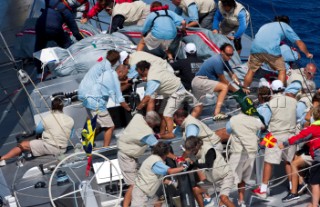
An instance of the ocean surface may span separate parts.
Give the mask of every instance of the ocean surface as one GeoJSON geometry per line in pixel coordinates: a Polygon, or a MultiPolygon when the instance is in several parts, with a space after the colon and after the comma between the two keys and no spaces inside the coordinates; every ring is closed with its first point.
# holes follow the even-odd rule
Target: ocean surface
{"type": "Polygon", "coordinates": [[[252,21],[252,27],[249,25],[246,32],[250,37],[253,31],[254,35],[262,25],[266,23],[271,22],[276,15],[285,15],[289,16],[291,26],[301,39],[306,45],[310,53],[314,54],[314,58],[311,60],[305,57],[305,56],[302,52],[301,56],[301,60],[298,62],[302,67],[311,61],[316,64],[318,69],[315,79],[318,88],[320,88],[320,20],[320,0],[261,0],[242,0],[238,2],[243,4],[250,12],[252,21]]]}

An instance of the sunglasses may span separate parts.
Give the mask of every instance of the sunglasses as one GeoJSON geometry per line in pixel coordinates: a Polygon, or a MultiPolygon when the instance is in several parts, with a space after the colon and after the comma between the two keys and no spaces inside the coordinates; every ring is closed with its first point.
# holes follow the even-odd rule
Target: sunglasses
{"type": "Polygon", "coordinates": [[[226,56],[231,57],[233,56],[233,53],[229,54],[228,53],[224,53],[226,56]]]}
{"type": "Polygon", "coordinates": [[[309,75],[314,76],[315,74],[316,73],[308,72],[307,72],[309,75]]]}

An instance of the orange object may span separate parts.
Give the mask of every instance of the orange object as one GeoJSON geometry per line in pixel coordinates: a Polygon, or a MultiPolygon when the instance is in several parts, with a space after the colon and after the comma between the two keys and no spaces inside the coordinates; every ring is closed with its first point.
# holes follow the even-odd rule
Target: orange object
{"type": "Polygon", "coordinates": [[[261,146],[264,146],[269,148],[273,148],[277,142],[277,139],[273,136],[271,132],[270,132],[267,134],[266,135],[260,143],[261,146]]]}

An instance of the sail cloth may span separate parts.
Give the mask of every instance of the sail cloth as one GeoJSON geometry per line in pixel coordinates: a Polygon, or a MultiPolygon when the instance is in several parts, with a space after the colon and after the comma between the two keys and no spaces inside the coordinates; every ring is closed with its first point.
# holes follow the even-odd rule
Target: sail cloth
{"type": "MultiPolygon", "coordinates": [[[[32,58],[33,56],[34,49],[36,36],[35,27],[35,23],[36,25],[37,18],[27,18],[22,29],[19,33],[16,34],[16,39],[14,47],[14,53],[15,57],[24,59],[25,58],[32,58]]],[[[93,26],[89,23],[85,24],[80,24],[80,20],[76,20],[79,29],[81,34],[85,37],[92,36],[101,32],[93,26]]],[[[65,25],[64,29],[67,33],[68,31],[73,42],[77,42],[77,41],[72,35],[72,34],[69,29],[65,25]]],[[[47,46],[48,47],[52,47],[56,46],[56,42],[50,41],[47,46]]]]}
{"type": "MultiPolygon", "coordinates": [[[[64,49],[57,47],[51,48],[54,52],[58,59],[55,63],[48,64],[49,69],[57,76],[64,76],[73,75],[81,73],[85,73],[96,63],[105,59],[107,51],[113,49],[120,51],[124,50],[131,53],[136,46],[129,40],[121,38],[117,35],[103,34],[98,34],[93,36],[85,38],[69,47],[68,49],[64,49]]],[[[42,50],[41,52],[34,53],[34,57],[40,60],[42,50]]]]}

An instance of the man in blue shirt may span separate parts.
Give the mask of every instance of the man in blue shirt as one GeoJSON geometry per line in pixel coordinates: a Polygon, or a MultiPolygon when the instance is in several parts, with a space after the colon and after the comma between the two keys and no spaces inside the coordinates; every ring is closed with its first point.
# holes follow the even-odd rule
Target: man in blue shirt
{"type": "Polygon", "coordinates": [[[120,81],[125,79],[128,72],[128,68],[123,65],[118,66],[117,70],[115,71],[111,69],[111,64],[115,64],[120,59],[119,52],[112,50],[108,52],[107,59],[94,65],[86,74],[82,80],[79,86],[78,95],[79,100],[83,101],[83,106],[90,110],[90,111],[93,116],[97,114],[98,116],[97,122],[98,122],[100,126],[97,131],[96,135],[102,130],[100,129],[105,129],[104,140],[104,146],[109,146],[114,128],[114,124],[107,110],[107,105],[109,97],[116,103],[114,104],[119,104],[123,107],[128,111],[132,110],[125,101],[122,95],[120,85],[120,81]],[[113,57],[112,61],[108,61],[113,57]]]}
{"type": "Polygon", "coordinates": [[[271,69],[278,70],[278,79],[283,82],[284,86],[286,83],[286,69],[284,61],[281,55],[280,42],[286,38],[291,42],[296,44],[299,49],[305,54],[307,58],[312,58],[313,56],[308,50],[305,44],[298,36],[289,25],[290,21],[288,16],[276,16],[274,22],[266,24],[261,27],[256,35],[251,48],[251,53],[248,62],[248,67],[249,69],[244,79],[244,85],[243,89],[246,93],[250,93],[249,87],[252,81],[254,75],[257,70],[261,67],[262,63],[266,63],[270,65],[271,69]]]}
{"type": "Polygon", "coordinates": [[[221,107],[224,101],[226,95],[228,91],[228,89],[232,91],[237,91],[229,82],[224,75],[224,70],[228,73],[232,80],[238,80],[237,76],[233,73],[231,67],[228,62],[233,55],[234,50],[231,44],[225,42],[220,48],[221,53],[213,55],[213,56],[205,61],[202,65],[200,69],[196,74],[194,79],[192,81],[192,89],[193,93],[198,100],[202,99],[207,94],[212,94],[215,92],[219,93],[217,100],[216,107],[214,113],[214,119],[220,119],[227,118],[227,116],[221,113],[221,107]]]}
{"type": "Polygon", "coordinates": [[[180,16],[169,10],[167,5],[163,6],[161,2],[156,1],[151,4],[151,13],[147,17],[142,30],[143,37],[141,39],[137,47],[137,51],[143,50],[145,44],[150,51],[157,48],[160,46],[166,53],[169,60],[173,60],[172,54],[169,50],[169,46],[176,36],[177,35],[177,31],[176,27],[182,25],[182,31],[185,31],[186,23],[184,19],[180,16]]]}
{"type": "Polygon", "coordinates": [[[239,3],[234,0],[225,0],[223,1],[219,1],[218,5],[218,9],[216,13],[215,14],[213,24],[213,33],[216,34],[220,31],[223,35],[227,35],[227,38],[234,42],[235,49],[236,49],[239,54],[240,54],[242,48],[241,41],[241,37],[244,33],[248,25],[250,19],[250,15],[248,11],[244,8],[242,4],[239,3]],[[230,34],[230,33],[234,32],[234,34],[230,34]]]}

